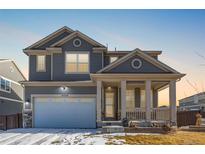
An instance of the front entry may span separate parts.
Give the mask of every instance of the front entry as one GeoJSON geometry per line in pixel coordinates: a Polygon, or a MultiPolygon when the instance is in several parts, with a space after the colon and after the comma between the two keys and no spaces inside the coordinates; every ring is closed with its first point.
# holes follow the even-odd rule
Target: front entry
{"type": "Polygon", "coordinates": [[[114,89],[109,89],[109,88],[105,90],[105,120],[109,120],[108,121],[112,120],[116,120],[117,118],[117,103],[116,90],[114,89]]]}

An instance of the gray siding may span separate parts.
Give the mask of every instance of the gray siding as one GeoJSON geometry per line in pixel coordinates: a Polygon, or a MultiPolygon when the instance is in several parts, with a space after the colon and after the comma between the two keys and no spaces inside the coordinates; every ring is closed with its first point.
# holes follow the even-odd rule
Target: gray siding
{"type": "Polygon", "coordinates": [[[0,91],[0,115],[7,115],[11,114],[20,113],[22,112],[22,103],[18,102],[23,100],[23,88],[20,84],[16,84],[20,81],[24,80],[24,79],[18,70],[15,66],[11,61],[6,61],[8,62],[1,62],[0,65],[0,76],[2,76],[6,78],[7,79],[11,80],[11,92],[0,91]],[[8,99],[13,99],[13,101],[9,101],[8,99]]]}
{"type": "Polygon", "coordinates": [[[104,56],[104,67],[110,64],[110,58],[109,57],[111,56],[104,56]]]}
{"type": "Polygon", "coordinates": [[[17,68],[15,66],[11,61],[6,61],[4,62],[0,62],[0,75],[4,77],[17,82],[21,81],[25,80],[24,79],[17,68]]]}
{"type": "Polygon", "coordinates": [[[65,74],[65,53],[68,52],[68,53],[71,52],[75,51],[78,52],[78,51],[83,52],[89,52],[90,57],[90,73],[94,73],[101,69],[102,67],[102,54],[100,53],[93,53],[92,50],[93,46],[91,44],[84,40],[80,38],[82,43],[80,47],[77,48],[73,46],[73,40],[79,37],[75,37],[75,38],[67,42],[63,45],[62,46],[63,53],[61,54],[54,54],[53,57],[53,80],[62,81],[77,81],[90,80],[90,75],[88,74],[65,74]]]}
{"type": "Polygon", "coordinates": [[[9,115],[18,113],[22,113],[22,111],[23,103],[15,102],[2,99],[0,99],[0,115],[9,115]]]}
{"type": "Polygon", "coordinates": [[[36,72],[36,55],[33,55],[29,56],[29,80],[32,81],[46,81],[51,79],[51,57],[50,55],[46,55],[46,72],[36,72]]]}
{"type": "Polygon", "coordinates": [[[33,86],[34,87],[25,87],[25,100],[27,101],[31,99],[31,94],[96,94],[96,87],[69,87],[64,93],[61,89],[61,87],[57,86],[59,87],[55,87],[47,86],[49,87],[44,86],[46,87],[41,86],[37,87],[33,86]]]}
{"type": "Polygon", "coordinates": [[[16,83],[11,83],[11,92],[8,92],[0,91],[0,97],[4,97],[17,100],[23,100],[23,87],[20,85],[14,84],[16,83]]]}
{"type": "Polygon", "coordinates": [[[131,58],[115,67],[105,73],[164,73],[164,71],[159,68],[155,66],[149,62],[143,59],[138,56],[135,56],[131,58]],[[137,69],[132,68],[131,63],[133,59],[136,59],[134,58],[139,58],[142,62],[142,67],[136,70],[137,69]]]}
{"type": "Polygon", "coordinates": [[[58,35],[58,36],[54,38],[42,45],[37,48],[33,48],[36,49],[41,49],[41,50],[45,49],[56,42],[57,42],[63,38],[69,35],[70,33],[66,31],[67,32],[63,32],[63,33],[58,35]]]}

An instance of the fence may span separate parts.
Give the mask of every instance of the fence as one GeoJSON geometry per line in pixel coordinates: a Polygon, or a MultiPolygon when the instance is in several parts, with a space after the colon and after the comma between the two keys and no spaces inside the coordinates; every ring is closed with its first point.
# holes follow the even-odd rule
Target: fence
{"type": "Polygon", "coordinates": [[[3,130],[11,129],[16,128],[22,128],[22,115],[20,112],[19,114],[7,115],[0,115],[0,129],[3,130]]]}
{"type": "MultiPolygon", "coordinates": [[[[196,121],[196,115],[198,111],[178,111],[177,114],[177,125],[178,127],[191,125],[195,125],[196,121]]],[[[205,118],[205,112],[201,112],[203,118],[205,118]]]]}

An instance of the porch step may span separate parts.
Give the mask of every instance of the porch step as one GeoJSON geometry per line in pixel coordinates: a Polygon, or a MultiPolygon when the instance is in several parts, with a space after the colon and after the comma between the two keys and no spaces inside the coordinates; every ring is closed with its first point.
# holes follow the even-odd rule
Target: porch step
{"type": "Polygon", "coordinates": [[[102,129],[102,133],[120,133],[124,132],[124,127],[122,126],[103,126],[102,129]]]}
{"type": "Polygon", "coordinates": [[[102,121],[102,127],[105,126],[122,126],[122,121],[102,121]]]}

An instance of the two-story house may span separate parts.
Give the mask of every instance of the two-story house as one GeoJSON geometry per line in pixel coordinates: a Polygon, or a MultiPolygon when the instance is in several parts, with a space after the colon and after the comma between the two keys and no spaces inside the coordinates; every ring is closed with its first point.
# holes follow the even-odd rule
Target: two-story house
{"type": "Polygon", "coordinates": [[[176,125],[176,81],[183,77],[184,75],[163,63],[158,60],[158,56],[163,52],[154,50],[147,51],[141,50],[137,48],[131,51],[109,51],[107,47],[87,36],[79,31],[75,31],[67,27],[63,27],[39,41],[24,49],[24,53],[29,57],[29,80],[22,82],[25,87],[25,99],[27,104],[30,104],[32,112],[32,127],[55,128],[93,128],[100,127],[105,123],[120,122],[125,118],[132,120],[144,121],[149,122],[154,121],[169,121],[176,125]],[[169,96],[170,104],[170,108],[162,109],[158,108],[158,92],[169,85],[169,96]]]}
{"type": "Polygon", "coordinates": [[[20,113],[22,113],[23,105],[24,88],[23,87],[19,82],[25,80],[26,80],[24,76],[21,72],[17,66],[14,62],[14,61],[6,59],[0,59],[0,115],[10,115],[20,113]]]}

